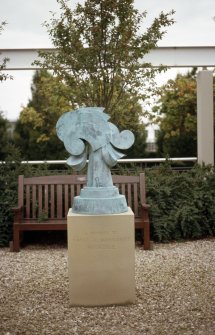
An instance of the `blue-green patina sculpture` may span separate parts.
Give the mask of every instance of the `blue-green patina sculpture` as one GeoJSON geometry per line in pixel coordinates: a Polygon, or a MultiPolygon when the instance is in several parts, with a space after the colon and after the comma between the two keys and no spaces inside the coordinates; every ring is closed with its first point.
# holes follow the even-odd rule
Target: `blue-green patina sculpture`
{"type": "Polygon", "coordinates": [[[75,197],[72,210],[74,213],[91,214],[114,214],[128,211],[126,200],[124,196],[119,194],[118,188],[113,185],[110,168],[116,164],[118,159],[122,158],[125,155],[115,149],[128,149],[134,142],[134,136],[132,132],[128,130],[120,132],[116,126],[108,121],[110,117],[103,112],[105,108],[95,107],[82,108],[63,114],[58,121],[56,127],[58,136],[64,143],[66,149],[71,155],[66,162],[79,172],[86,164],[88,155],[89,157],[87,176],[87,186],[81,190],[80,196],[75,197]]]}

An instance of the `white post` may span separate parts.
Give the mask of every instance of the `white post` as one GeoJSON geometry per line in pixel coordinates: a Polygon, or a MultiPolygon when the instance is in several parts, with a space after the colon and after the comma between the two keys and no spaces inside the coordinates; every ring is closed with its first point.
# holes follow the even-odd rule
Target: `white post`
{"type": "Polygon", "coordinates": [[[214,132],[213,109],[213,75],[212,71],[205,70],[198,72],[197,79],[197,137],[198,159],[199,164],[205,163],[206,164],[210,164],[214,165],[214,132]]]}

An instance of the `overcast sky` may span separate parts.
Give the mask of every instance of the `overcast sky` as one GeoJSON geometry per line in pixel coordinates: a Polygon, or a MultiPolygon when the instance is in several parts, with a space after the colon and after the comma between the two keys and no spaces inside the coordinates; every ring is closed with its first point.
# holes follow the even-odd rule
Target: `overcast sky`
{"type": "MultiPolygon", "coordinates": [[[[213,19],[215,15],[215,0],[134,0],[135,7],[142,11],[146,10],[148,13],[143,29],[149,25],[156,16],[162,11],[166,12],[174,9],[176,12],[174,16],[176,23],[171,27],[167,29],[167,33],[163,39],[159,42],[158,46],[215,46],[215,23],[213,19]]],[[[51,47],[52,45],[46,30],[42,25],[45,20],[49,20],[51,16],[50,12],[59,12],[59,7],[56,0],[0,0],[0,22],[5,21],[8,23],[0,38],[0,49],[11,48],[38,48],[51,47]]],[[[8,119],[13,120],[17,118],[23,105],[26,105],[30,96],[30,87],[33,71],[10,71],[14,78],[13,80],[8,80],[0,84],[0,108],[8,119]]],[[[168,76],[175,76],[176,70],[170,70],[168,76]]],[[[70,2],[73,8],[78,1],[71,0],[70,2]]],[[[83,0],[78,2],[84,3],[83,0]]],[[[162,80],[166,80],[167,76],[162,80]]]]}

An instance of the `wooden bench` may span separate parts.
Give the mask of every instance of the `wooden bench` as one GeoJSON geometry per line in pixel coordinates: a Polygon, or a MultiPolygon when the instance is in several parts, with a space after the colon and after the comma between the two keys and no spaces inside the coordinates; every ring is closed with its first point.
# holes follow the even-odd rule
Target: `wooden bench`
{"type": "MultiPolygon", "coordinates": [[[[68,211],[72,206],[74,196],[80,195],[80,190],[85,184],[86,180],[86,176],[80,175],[70,175],[48,176],[26,178],[21,174],[18,179],[18,207],[13,209],[14,214],[13,235],[13,242],[11,242],[11,251],[20,251],[20,234],[22,231],[43,230],[67,230],[67,215],[68,211]]],[[[144,250],[150,249],[150,227],[148,211],[149,207],[146,203],[145,192],[145,176],[142,172],[139,176],[135,176],[113,175],[113,183],[119,188],[119,192],[125,195],[128,205],[133,211],[135,215],[135,229],[141,229],[144,243],[144,250]]]]}

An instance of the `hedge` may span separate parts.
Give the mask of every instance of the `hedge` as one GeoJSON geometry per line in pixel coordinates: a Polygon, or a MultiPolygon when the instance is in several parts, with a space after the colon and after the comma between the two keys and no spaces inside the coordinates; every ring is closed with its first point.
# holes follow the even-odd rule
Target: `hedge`
{"type": "Polygon", "coordinates": [[[150,215],[152,226],[152,239],[161,242],[166,242],[174,240],[178,240],[200,238],[215,234],[215,171],[213,166],[197,166],[190,170],[181,172],[174,171],[167,167],[156,170],[147,171],[146,183],[147,189],[147,202],[151,205],[150,210],[150,215]]]}

